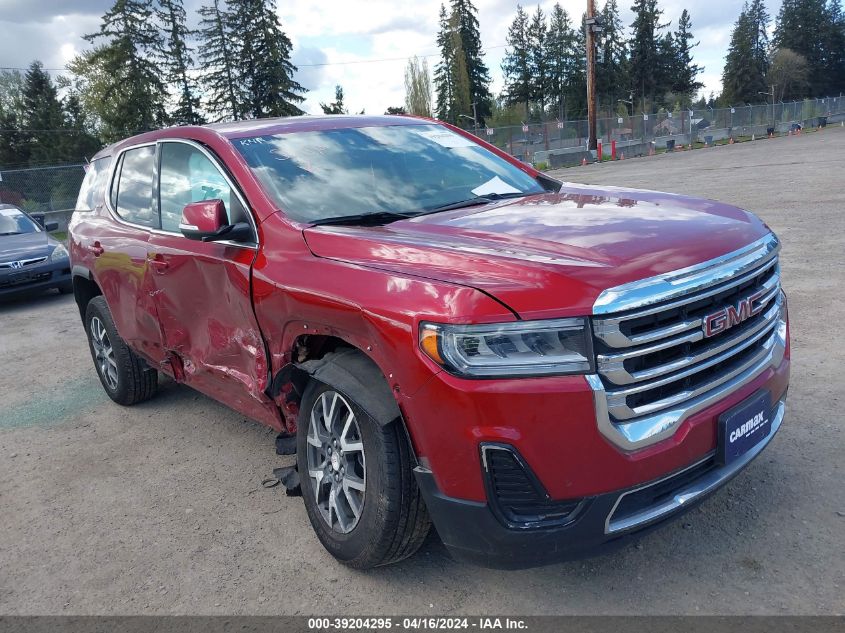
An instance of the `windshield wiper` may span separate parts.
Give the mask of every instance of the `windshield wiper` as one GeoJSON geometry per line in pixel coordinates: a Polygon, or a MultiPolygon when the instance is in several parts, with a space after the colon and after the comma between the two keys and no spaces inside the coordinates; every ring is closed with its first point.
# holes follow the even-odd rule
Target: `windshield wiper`
{"type": "Polygon", "coordinates": [[[498,200],[526,196],[531,194],[519,192],[510,192],[508,193],[492,193],[420,211],[405,213],[382,211],[364,214],[355,214],[318,219],[311,222],[311,226],[330,225],[380,225],[404,219],[473,206],[491,203],[498,200]]]}
{"type": "Polygon", "coordinates": [[[412,214],[406,214],[384,211],[365,214],[356,214],[318,219],[311,223],[312,226],[327,225],[373,225],[386,224],[395,221],[412,217],[412,214]]]}
{"type": "Polygon", "coordinates": [[[485,204],[499,200],[510,198],[523,197],[531,194],[519,192],[511,192],[509,193],[491,193],[465,200],[447,204],[422,211],[414,214],[416,216],[436,213],[463,208],[485,204]]]}
{"type": "Polygon", "coordinates": [[[1,236],[19,235],[22,233],[18,232],[2,232],[4,233],[0,233],[0,237],[1,236]]]}

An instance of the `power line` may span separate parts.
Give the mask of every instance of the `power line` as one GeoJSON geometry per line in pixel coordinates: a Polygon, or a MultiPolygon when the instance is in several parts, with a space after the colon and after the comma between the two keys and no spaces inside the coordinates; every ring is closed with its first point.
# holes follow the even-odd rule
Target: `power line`
{"type": "MultiPolygon", "coordinates": [[[[395,61],[403,61],[409,59],[411,56],[404,56],[402,57],[386,58],[362,60],[357,60],[342,62],[332,62],[308,64],[296,64],[297,68],[308,67],[335,66],[342,65],[362,64],[395,61]]],[[[438,57],[441,53],[429,53],[431,54],[416,55],[414,56],[423,58],[438,57]]],[[[483,48],[484,51],[507,47],[507,44],[502,44],[483,48]]]]}
{"type": "MultiPolygon", "coordinates": [[[[437,57],[441,53],[427,53],[429,54],[403,56],[399,57],[368,59],[336,62],[311,63],[295,64],[299,68],[305,68],[362,64],[376,63],[398,61],[404,61],[414,56],[424,58],[437,57]]],[[[11,71],[28,71],[30,68],[14,67],[6,67],[0,66],[0,70],[11,71]]],[[[508,44],[502,44],[482,48],[482,50],[487,51],[496,49],[505,48],[508,44]]],[[[44,68],[41,69],[49,72],[66,72],[67,68],[44,68]]],[[[201,70],[203,69],[194,67],[189,70],[201,70]]]]}

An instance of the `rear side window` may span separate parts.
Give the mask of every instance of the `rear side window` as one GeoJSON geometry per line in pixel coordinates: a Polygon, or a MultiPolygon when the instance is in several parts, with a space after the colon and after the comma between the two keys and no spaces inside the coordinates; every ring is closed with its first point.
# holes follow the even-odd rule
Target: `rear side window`
{"type": "Polygon", "coordinates": [[[129,150],[123,153],[117,175],[112,187],[112,203],[117,215],[129,222],[151,227],[158,227],[158,217],[153,208],[153,182],[155,149],[154,145],[129,150]]]}
{"type": "Polygon", "coordinates": [[[94,209],[97,204],[102,202],[108,174],[109,167],[111,163],[111,157],[94,160],[88,167],[79,194],[75,209],[78,211],[90,211],[94,209]]]}

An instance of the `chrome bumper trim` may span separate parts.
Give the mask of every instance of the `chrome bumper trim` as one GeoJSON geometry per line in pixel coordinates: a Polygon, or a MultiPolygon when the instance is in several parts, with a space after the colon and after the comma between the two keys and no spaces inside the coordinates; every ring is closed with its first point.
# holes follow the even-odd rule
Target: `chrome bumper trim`
{"type": "Polygon", "coordinates": [[[768,446],[782,424],[785,411],[785,397],[777,403],[775,413],[772,420],[770,433],[764,441],[758,444],[731,464],[715,468],[680,490],[676,491],[669,499],[629,516],[616,520],[612,519],[622,499],[628,495],[658,484],[706,461],[711,455],[684,470],[657,481],[626,492],[619,496],[607,517],[605,527],[605,534],[615,534],[643,527],[687,506],[720,487],[734,477],[768,446]]]}

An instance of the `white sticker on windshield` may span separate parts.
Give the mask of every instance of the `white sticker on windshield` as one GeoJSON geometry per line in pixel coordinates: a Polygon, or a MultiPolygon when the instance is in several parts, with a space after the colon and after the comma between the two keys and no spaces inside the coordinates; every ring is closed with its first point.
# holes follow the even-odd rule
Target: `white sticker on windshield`
{"type": "Polygon", "coordinates": [[[446,148],[475,147],[476,145],[472,140],[455,133],[445,128],[435,129],[414,129],[418,126],[409,126],[410,130],[415,133],[446,148]]]}
{"type": "Polygon", "coordinates": [[[495,176],[470,192],[477,196],[483,196],[493,194],[500,194],[521,193],[520,191],[507,183],[497,176],[495,176]]]}

